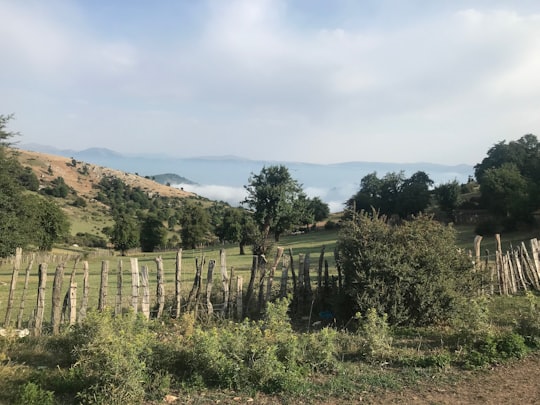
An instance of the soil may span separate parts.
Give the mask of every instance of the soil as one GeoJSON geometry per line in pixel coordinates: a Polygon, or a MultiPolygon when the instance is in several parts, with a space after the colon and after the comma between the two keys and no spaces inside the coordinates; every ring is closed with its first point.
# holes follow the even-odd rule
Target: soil
{"type": "Polygon", "coordinates": [[[496,366],[486,371],[466,372],[456,383],[444,385],[434,385],[422,384],[412,389],[406,389],[399,392],[386,392],[379,396],[367,398],[355,403],[382,404],[450,404],[454,405],[463,404],[540,404],[540,355],[534,355],[522,360],[496,366]]]}

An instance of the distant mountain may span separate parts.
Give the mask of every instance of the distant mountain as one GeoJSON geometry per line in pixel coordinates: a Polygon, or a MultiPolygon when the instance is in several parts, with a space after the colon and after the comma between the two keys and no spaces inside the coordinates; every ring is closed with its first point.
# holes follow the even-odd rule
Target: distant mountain
{"type": "Polygon", "coordinates": [[[190,180],[184,177],[171,173],[167,173],[165,174],[154,175],[150,177],[158,183],[165,185],[169,184],[170,185],[178,185],[183,184],[194,185],[198,184],[190,180]]]}
{"type": "MultiPolygon", "coordinates": [[[[333,164],[321,164],[294,162],[266,161],[258,161],[232,156],[182,158],[150,155],[128,156],[107,149],[93,148],[80,151],[63,151],[37,145],[25,145],[20,147],[36,151],[47,149],[46,153],[58,154],[62,156],[71,157],[91,163],[144,176],[151,176],[157,173],[174,173],[181,177],[202,186],[185,189],[211,199],[224,200],[234,205],[243,199],[245,191],[243,186],[247,184],[252,173],[259,173],[264,166],[282,164],[288,167],[292,177],[300,182],[309,197],[318,196],[330,205],[332,210],[336,211],[342,208],[344,202],[358,190],[362,178],[373,171],[382,176],[389,172],[397,172],[404,171],[405,175],[409,176],[418,171],[425,171],[436,185],[454,180],[464,184],[473,173],[473,167],[469,165],[443,165],[431,163],[348,162],[333,164]]],[[[186,185],[191,183],[169,181],[173,185],[186,185]]]]}

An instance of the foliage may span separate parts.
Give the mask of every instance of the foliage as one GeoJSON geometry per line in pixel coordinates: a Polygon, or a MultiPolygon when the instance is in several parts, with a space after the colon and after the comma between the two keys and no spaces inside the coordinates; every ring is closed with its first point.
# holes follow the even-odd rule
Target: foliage
{"type": "Polygon", "coordinates": [[[111,176],[106,176],[101,179],[98,185],[99,191],[96,198],[99,201],[109,206],[113,214],[120,212],[133,212],[138,209],[149,209],[151,206],[151,200],[147,194],[144,191],[137,187],[134,188],[126,184],[119,178],[111,176]]]}
{"type": "Polygon", "coordinates": [[[182,245],[186,248],[190,248],[194,249],[208,240],[211,230],[208,212],[201,206],[192,203],[186,205],[183,211],[180,223],[181,225],[181,235],[182,245]]]}
{"type": "Polygon", "coordinates": [[[535,135],[528,134],[515,141],[498,143],[488,150],[487,155],[481,162],[475,166],[475,174],[480,187],[483,203],[490,212],[500,218],[509,218],[515,221],[532,221],[531,213],[540,207],[540,156],[540,144],[535,135]]]}
{"type": "Polygon", "coordinates": [[[16,405],[54,405],[55,403],[54,396],[53,392],[45,390],[40,387],[36,384],[32,382],[28,382],[22,387],[19,399],[16,403],[16,405]]]}
{"type": "Polygon", "coordinates": [[[141,224],[140,229],[140,240],[141,250],[144,252],[152,252],[155,248],[160,247],[164,247],[166,242],[167,230],[163,223],[158,219],[156,215],[150,214],[144,218],[141,224]]]}
{"type": "Polygon", "coordinates": [[[425,211],[430,202],[430,192],[429,188],[433,185],[433,181],[429,178],[427,174],[421,171],[414,173],[410,178],[406,178],[403,171],[398,173],[388,173],[382,178],[378,178],[376,172],[371,173],[363,177],[361,181],[360,190],[346,202],[346,207],[355,212],[376,210],[385,216],[397,215],[403,218],[425,211]]]}
{"type": "Polygon", "coordinates": [[[314,197],[308,200],[308,207],[309,211],[313,214],[313,220],[317,222],[322,221],[329,217],[330,213],[329,206],[318,197],[314,197]]]}
{"type": "Polygon", "coordinates": [[[67,198],[68,194],[75,191],[67,185],[62,177],[58,177],[52,181],[50,186],[43,189],[42,192],[48,195],[59,198],[67,198]]]}
{"type": "Polygon", "coordinates": [[[224,211],[221,223],[219,225],[215,230],[216,234],[221,241],[235,242],[239,244],[241,256],[245,254],[245,246],[254,243],[257,239],[257,228],[253,220],[253,215],[249,212],[243,209],[229,207],[224,211]]]}
{"type": "Polygon", "coordinates": [[[155,374],[147,365],[152,354],[152,349],[156,343],[155,338],[142,315],[130,313],[115,318],[108,312],[101,313],[91,312],[82,324],[74,331],[76,344],[74,350],[76,361],[72,368],[72,373],[85,384],[78,396],[82,403],[102,403],[113,404],[142,403],[145,398],[145,393],[155,381],[155,374]]]}
{"type": "Polygon", "coordinates": [[[459,252],[456,246],[454,229],[433,221],[430,217],[420,216],[396,226],[390,225],[384,217],[362,213],[345,222],[341,229],[337,244],[338,262],[343,269],[345,294],[349,311],[366,313],[372,307],[379,313],[387,313],[390,324],[432,324],[449,318],[459,301],[459,297],[472,290],[471,264],[467,257],[459,252]]]}
{"type": "Polygon", "coordinates": [[[452,217],[454,210],[458,207],[460,203],[461,193],[461,187],[459,183],[455,180],[450,182],[449,182],[438,185],[433,191],[436,200],[439,205],[440,209],[444,212],[450,217],[452,217]]]}
{"type": "Polygon", "coordinates": [[[303,218],[295,209],[295,204],[302,190],[300,184],[292,178],[287,167],[280,165],[264,167],[258,175],[252,173],[248,181],[248,185],[244,186],[248,194],[243,203],[254,212],[254,219],[259,228],[261,239],[256,253],[266,253],[267,247],[267,238],[270,232],[274,232],[275,239],[279,241],[279,236],[286,230],[290,229],[293,225],[301,224],[303,218]]]}
{"type": "Polygon", "coordinates": [[[126,251],[139,246],[139,238],[140,234],[139,227],[136,221],[127,214],[119,214],[115,217],[115,221],[114,225],[110,231],[109,237],[116,250],[120,250],[122,255],[125,255],[126,251]]]}
{"type": "Polygon", "coordinates": [[[355,317],[362,322],[359,329],[359,334],[362,340],[362,345],[363,355],[372,359],[381,359],[390,354],[392,347],[392,336],[389,324],[388,323],[388,316],[385,314],[379,316],[374,308],[369,308],[363,320],[360,313],[357,313],[355,317]]]}

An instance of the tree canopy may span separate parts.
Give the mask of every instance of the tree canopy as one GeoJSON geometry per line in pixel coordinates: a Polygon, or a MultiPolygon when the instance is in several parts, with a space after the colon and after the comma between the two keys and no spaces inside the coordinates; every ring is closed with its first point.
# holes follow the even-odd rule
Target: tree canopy
{"type": "Polygon", "coordinates": [[[274,235],[277,241],[280,235],[285,231],[296,225],[301,224],[303,213],[298,211],[299,206],[298,201],[302,191],[302,187],[296,180],[292,178],[287,167],[280,165],[263,167],[259,174],[252,174],[245,188],[248,194],[243,203],[253,211],[253,217],[260,230],[261,240],[259,248],[260,253],[265,253],[267,246],[267,239],[270,232],[274,232],[274,235]]]}

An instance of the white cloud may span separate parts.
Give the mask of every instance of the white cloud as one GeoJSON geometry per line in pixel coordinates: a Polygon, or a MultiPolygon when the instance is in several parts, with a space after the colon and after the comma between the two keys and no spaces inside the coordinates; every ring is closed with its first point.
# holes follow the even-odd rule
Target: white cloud
{"type": "Polygon", "coordinates": [[[246,198],[246,190],[242,187],[235,187],[216,185],[202,185],[182,184],[172,185],[177,188],[181,188],[186,191],[191,192],[211,200],[228,202],[233,207],[240,206],[240,202],[246,198]]]}

